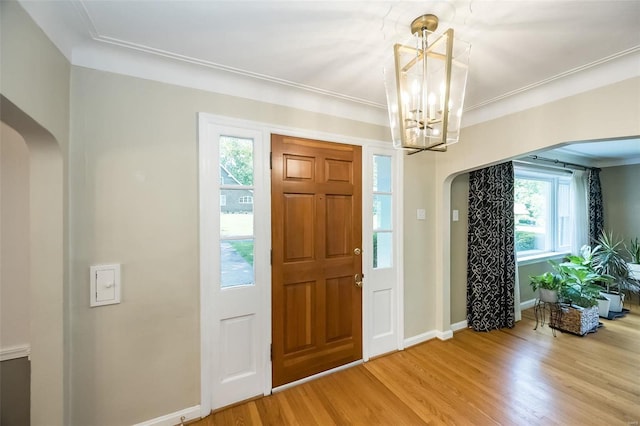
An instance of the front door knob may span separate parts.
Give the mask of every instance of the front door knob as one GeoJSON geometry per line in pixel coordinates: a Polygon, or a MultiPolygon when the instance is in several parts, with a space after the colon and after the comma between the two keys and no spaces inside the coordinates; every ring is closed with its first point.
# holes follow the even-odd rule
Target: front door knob
{"type": "Polygon", "coordinates": [[[361,288],[363,284],[363,279],[364,275],[362,274],[356,273],[354,277],[356,287],[361,288]]]}

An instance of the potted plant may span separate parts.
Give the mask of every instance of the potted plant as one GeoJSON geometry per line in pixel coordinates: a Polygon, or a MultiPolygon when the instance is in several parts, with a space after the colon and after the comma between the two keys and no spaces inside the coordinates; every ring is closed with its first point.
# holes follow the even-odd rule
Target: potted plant
{"type": "MultiPolygon", "coordinates": [[[[593,251],[590,246],[586,245],[581,248],[581,256],[568,256],[567,261],[574,264],[580,265],[595,274],[596,273],[592,266],[594,253],[600,248],[596,247],[593,251]]],[[[600,291],[600,287],[598,287],[598,295],[596,299],[598,306],[599,316],[607,318],[610,310],[611,301],[610,298],[600,291]]],[[[590,285],[597,285],[605,283],[603,282],[608,282],[613,278],[609,276],[603,276],[598,274],[598,276],[590,275],[590,285]]]]}
{"type": "Polygon", "coordinates": [[[560,307],[559,311],[551,311],[561,313],[551,317],[551,327],[582,335],[598,327],[599,312],[598,307],[601,287],[596,283],[609,281],[611,278],[595,271],[592,265],[592,251],[590,246],[583,246],[580,255],[568,256],[561,263],[549,261],[555,272],[547,272],[538,276],[530,277],[530,285],[534,290],[553,289],[557,290],[557,299],[560,307]]]}
{"type": "Polygon", "coordinates": [[[637,236],[635,239],[630,241],[630,246],[625,248],[630,257],[630,261],[628,265],[630,277],[636,280],[640,280],[640,241],[637,236]]]}
{"type": "Polygon", "coordinates": [[[597,299],[599,316],[601,317],[608,318],[610,310],[611,301],[608,297],[601,293],[599,293],[599,295],[597,299]]]}
{"type": "Polygon", "coordinates": [[[530,276],[530,285],[534,292],[538,291],[538,297],[542,302],[555,303],[558,301],[558,292],[560,289],[561,283],[561,279],[559,275],[550,272],[546,272],[536,276],[530,276]]]}
{"type": "Polygon", "coordinates": [[[609,281],[610,277],[599,273],[592,267],[592,252],[590,246],[584,246],[581,251],[581,255],[567,256],[563,263],[552,263],[555,269],[561,278],[560,298],[565,304],[562,308],[562,314],[558,323],[558,328],[577,334],[583,335],[597,328],[598,324],[599,311],[598,307],[601,287],[596,283],[609,281]]]}
{"type": "MultiPolygon", "coordinates": [[[[562,278],[561,297],[562,301],[569,304],[585,308],[597,306],[601,288],[597,283],[607,279],[605,277],[597,273],[590,267],[569,260],[556,265],[557,269],[562,278]]],[[[570,258],[577,258],[577,256],[570,256],[570,258]]]]}
{"type": "Polygon", "coordinates": [[[637,293],[640,289],[640,285],[629,276],[629,268],[627,263],[623,257],[621,251],[623,245],[622,240],[618,240],[614,238],[612,233],[603,232],[598,241],[598,246],[593,249],[591,261],[593,267],[596,272],[611,277],[611,279],[599,282],[605,296],[611,300],[610,310],[613,312],[622,312],[625,292],[630,292],[637,293]]]}

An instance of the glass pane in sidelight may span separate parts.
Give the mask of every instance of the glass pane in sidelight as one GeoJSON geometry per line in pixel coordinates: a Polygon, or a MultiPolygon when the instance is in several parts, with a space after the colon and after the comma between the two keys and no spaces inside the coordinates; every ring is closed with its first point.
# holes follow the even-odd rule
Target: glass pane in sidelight
{"type": "Polygon", "coordinates": [[[254,264],[254,239],[244,239],[242,240],[222,240],[220,243],[220,257],[221,273],[220,282],[222,288],[246,285],[252,285],[255,283],[254,264]]]}
{"type": "Polygon", "coordinates": [[[385,194],[374,194],[373,199],[373,230],[392,230],[392,196],[385,194]]]}
{"type": "Polygon", "coordinates": [[[392,232],[375,232],[373,235],[373,269],[389,268],[392,267],[392,232]]]}
{"type": "Polygon", "coordinates": [[[253,190],[239,189],[221,189],[221,200],[224,199],[225,203],[220,205],[220,233],[221,237],[231,237],[252,236],[254,233],[253,221],[254,223],[253,204],[253,190]]]}
{"type": "Polygon", "coordinates": [[[253,140],[249,139],[227,136],[221,136],[219,141],[220,145],[220,185],[237,185],[252,186],[254,181],[253,172],[253,140]]]}
{"type": "Polygon", "coordinates": [[[389,156],[373,155],[373,192],[382,192],[391,193],[391,157],[389,156]]]}

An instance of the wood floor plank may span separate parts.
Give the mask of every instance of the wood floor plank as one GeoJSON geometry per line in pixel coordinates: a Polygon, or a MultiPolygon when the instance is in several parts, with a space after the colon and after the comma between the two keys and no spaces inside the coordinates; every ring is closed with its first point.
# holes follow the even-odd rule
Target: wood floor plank
{"type": "Polygon", "coordinates": [[[216,412],[194,424],[199,426],[228,425],[552,425],[638,425],[640,421],[640,307],[633,305],[627,316],[612,321],[602,320],[603,326],[595,333],[581,337],[557,331],[555,336],[547,325],[534,330],[534,316],[531,310],[523,311],[523,319],[514,328],[481,333],[465,330],[455,333],[454,338],[446,341],[433,340],[306,383],[269,396],[216,412]]]}

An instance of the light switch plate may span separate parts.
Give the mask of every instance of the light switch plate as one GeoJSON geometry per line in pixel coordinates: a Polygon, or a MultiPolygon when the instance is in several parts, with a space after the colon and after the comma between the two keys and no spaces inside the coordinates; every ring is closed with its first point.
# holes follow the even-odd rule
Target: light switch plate
{"type": "Polygon", "coordinates": [[[120,264],[110,264],[108,265],[94,265],[90,267],[90,306],[93,307],[120,303],[121,286],[120,277],[120,264]]]}
{"type": "Polygon", "coordinates": [[[425,220],[426,218],[426,213],[425,209],[417,209],[417,220],[425,220]]]}
{"type": "Polygon", "coordinates": [[[452,212],[452,219],[454,222],[459,221],[459,210],[454,209],[452,212]]]}

